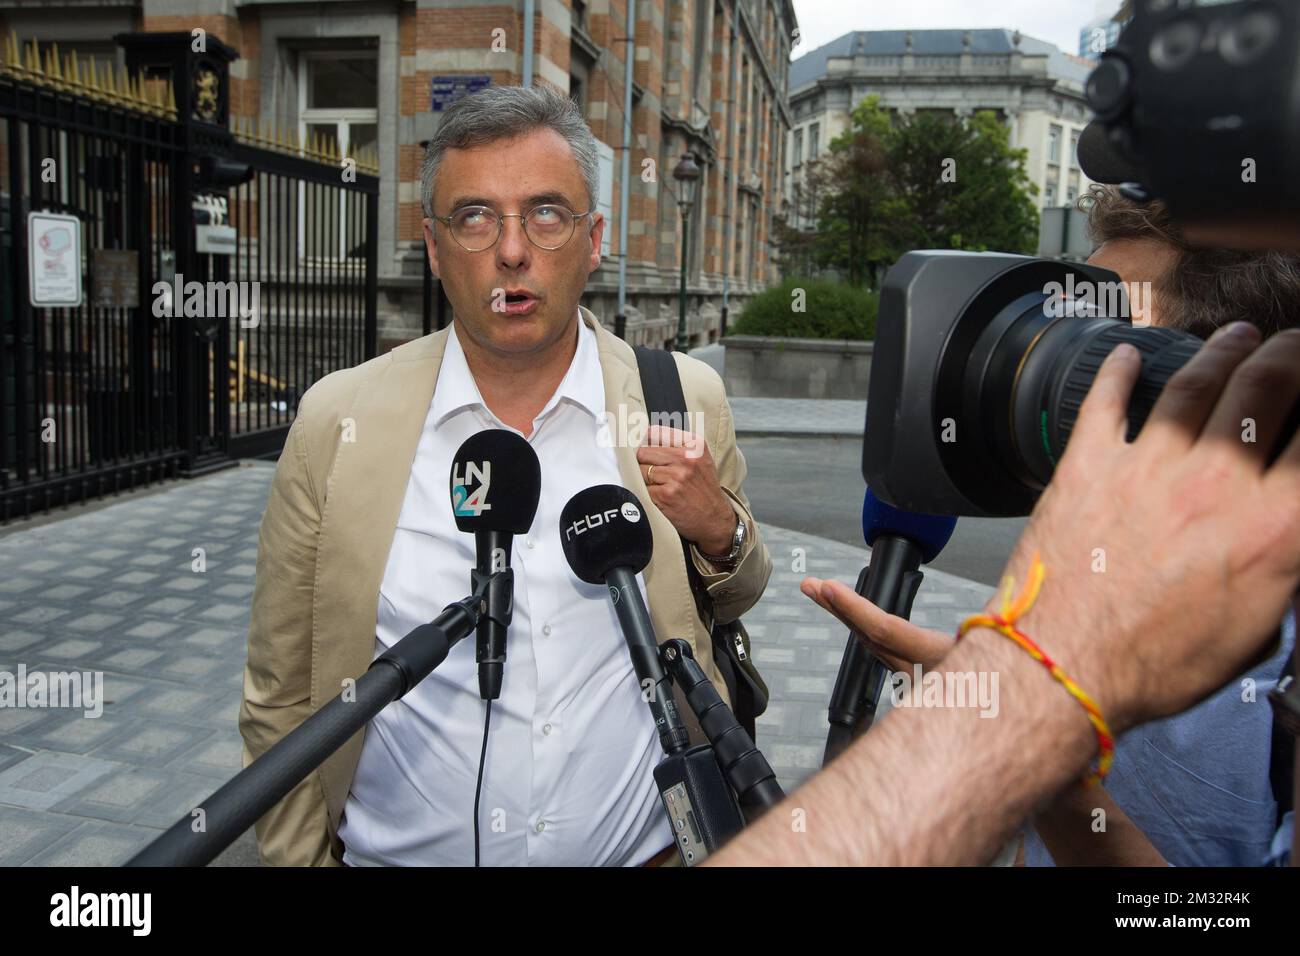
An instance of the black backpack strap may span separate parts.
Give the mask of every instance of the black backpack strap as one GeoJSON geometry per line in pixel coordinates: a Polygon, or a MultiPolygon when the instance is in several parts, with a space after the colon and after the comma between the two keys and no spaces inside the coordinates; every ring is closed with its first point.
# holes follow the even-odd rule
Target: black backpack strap
{"type": "MultiPolygon", "coordinates": [[[[714,618],[712,599],[690,552],[690,545],[683,537],[682,542],[684,560],[688,579],[700,618],[707,623],[715,665],[722,677],[730,698],[732,712],[751,737],[756,739],[756,719],[767,709],[768,691],[748,654],[746,635],[740,621],[718,626],[714,618]]],[[[656,413],[676,414],[678,423],[689,422],[688,410],[675,358],[667,351],[638,346],[634,347],[650,424],[657,424],[656,413]]]]}
{"type": "MultiPolygon", "coordinates": [[[[689,422],[687,405],[676,364],[672,354],[665,350],[636,346],[635,351],[649,420],[651,425],[660,423],[659,415],[676,414],[678,422],[689,422]]],[[[681,540],[688,579],[702,618],[711,629],[712,625],[712,609],[711,600],[690,553],[690,544],[683,537],[681,540]]]]}

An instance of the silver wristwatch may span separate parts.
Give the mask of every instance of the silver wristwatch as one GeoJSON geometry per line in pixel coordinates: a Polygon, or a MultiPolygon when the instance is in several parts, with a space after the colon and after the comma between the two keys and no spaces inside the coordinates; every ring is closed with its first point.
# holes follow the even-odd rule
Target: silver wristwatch
{"type": "Polygon", "coordinates": [[[724,555],[713,555],[705,553],[697,547],[696,549],[702,558],[714,565],[731,565],[735,563],[741,552],[747,533],[747,528],[743,517],[737,516],[737,523],[729,552],[724,555]]]}

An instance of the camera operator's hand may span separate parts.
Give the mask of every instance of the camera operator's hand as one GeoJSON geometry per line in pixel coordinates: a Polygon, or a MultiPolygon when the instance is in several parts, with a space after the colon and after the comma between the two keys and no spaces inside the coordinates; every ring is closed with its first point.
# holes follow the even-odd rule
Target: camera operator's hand
{"type": "Polygon", "coordinates": [[[952,648],[954,643],[952,636],[921,627],[899,616],[886,612],[839,581],[806,577],[801,584],[801,592],[857,633],[860,642],[894,671],[908,671],[919,662],[925,670],[936,666],[952,648]]]}
{"type": "Polygon", "coordinates": [[[1262,654],[1300,579],[1300,443],[1292,439],[1275,463],[1265,466],[1300,390],[1300,331],[1281,332],[1260,347],[1258,331],[1245,322],[1222,329],[1167,385],[1135,443],[1125,443],[1125,410],[1140,368],[1136,352],[1116,350],[1101,369],[1087,397],[1064,456],[1014,552],[1006,570],[1022,583],[1037,552],[1047,570],[1040,596],[1018,625],[1096,698],[1115,731],[1184,709],[1241,671],[1262,654]]]}

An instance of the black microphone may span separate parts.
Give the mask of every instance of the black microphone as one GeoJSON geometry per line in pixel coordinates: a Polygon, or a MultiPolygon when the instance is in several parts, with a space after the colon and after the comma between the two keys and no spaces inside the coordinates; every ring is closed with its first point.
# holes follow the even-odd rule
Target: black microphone
{"type": "Polygon", "coordinates": [[[654,777],[682,861],[689,866],[698,864],[744,826],[744,818],[710,743],[690,747],[689,734],[680,717],[647,610],[635,578],[648,564],[653,550],[653,535],[646,513],[635,495],[618,485],[599,485],[583,490],[571,498],[561,512],[560,531],[564,554],[575,576],[587,583],[607,586],[632,658],[634,670],[655,722],[666,758],[654,769],[654,777]]]}
{"type": "Polygon", "coordinates": [[[648,565],[653,549],[653,534],[640,501],[628,490],[616,485],[597,485],[575,494],[562,509],[560,522],[561,544],[567,561],[577,578],[589,584],[606,584],[632,657],[634,671],[644,694],[650,693],[649,703],[664,752],[672,755],[688,747],[690,737],[677,711],[669,680],[660,660],[658,643],[635,576],[648,565]]]}
{"type": "Polygon", "coordinates": [[[483,700],[494,700],[500,697],[506,653],[506,635],[513,609],[513,575],[510,569],[513,535],[527,533],[535,517],[540,495],[540,464],[530,444],[516,433],[501,429],[489,429],[473,435],[460,446],[454,458],[449,481],[454,519],[459,530],[475,535],[476,567],[471,573],[471,591],[477,591],[480,581],[500,571],[487,590],[487,606],[478,623],[476,658],[478,662],[480,694],[483,700]]]}
{"type": "MultiPolygon", "coordinates": [[[[954,517],[911,513],[885,504],[868,488],[864,497],[862,517],[864,539],[871,549],[870,563],[860,574],[855,588],[856,592],[886,612],[905,618],[910,616],[913,601],[923,577],[918,568],[936,558],[952,535],[956,522],[954,517]]],[[[828,763],[870,725],[870,719],[888,674],[888,668],[861,643],[859,633],[851,630],[828,709],[829,732],[823,762],[828,763]]]]}

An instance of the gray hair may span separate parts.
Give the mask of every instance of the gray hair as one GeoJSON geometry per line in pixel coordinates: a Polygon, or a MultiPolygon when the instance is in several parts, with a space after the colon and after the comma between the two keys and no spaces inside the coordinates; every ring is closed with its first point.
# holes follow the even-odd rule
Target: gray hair
{"type": "Polygon", "coordinates": [[[445,150],[455,148],[470,148],[527,134],[542,128],[554,130],[569,144],[588,191],[588,209],[574,210],[581,213],[594,209],[599,191],[599,170],[596,140],[574,101],[549,86],[539,85],[533,87],[491,86],[457,100],[445,112],[440,126],[429,143],[421,170],[421,196],[425,217],[433,217],[433,190],[436,176],[445,150]]]}

